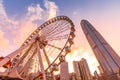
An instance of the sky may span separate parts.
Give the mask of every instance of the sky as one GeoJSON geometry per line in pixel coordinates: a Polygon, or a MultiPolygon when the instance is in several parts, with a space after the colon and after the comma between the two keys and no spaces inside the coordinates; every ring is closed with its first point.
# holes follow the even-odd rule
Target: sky
{"type": "MultiPolygon", "coordinates": [[[[119,23],[120,19],[120,0],[0,0],[0,56],[5,56],[9,54],[20,47],[20,46],[24,41],[36,28],[47,20],[56,16],[60,16],[63,15],[67,16],[72,20],[75,25],[76,33],[75,31],[76,39],[75,37],[73,48],[72,46],[73,53],[70,53],[67,57],[67,61],[68,59],[70,66],[73,60],[79,60],[82,58],[86,58],[90,67],[91,72],[93,73],[97,68],[98,64],[92,51],[84,35],[80,25],[80,21],[83,19],[85,19],[89,21],[102,35],[108,42],[119,55],[120,55],[120,51],[119,47],[120,43],[120,21],[119,23]],[[71,59],[69,58],[72,57],[71,59]]],[[[72,68],[69,69],[72,71],[72,68]]]]}

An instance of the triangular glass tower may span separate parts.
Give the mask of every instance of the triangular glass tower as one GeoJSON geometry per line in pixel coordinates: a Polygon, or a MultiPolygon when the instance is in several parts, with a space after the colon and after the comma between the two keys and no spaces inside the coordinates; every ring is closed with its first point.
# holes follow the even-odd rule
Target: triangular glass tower
{"type": "Polygon", "coordinates": [[[87,20],[82,20],[81,22],[81,26],[86,37],[96,57],[101,67],[106,75],[117,74],[119,73],[120,63],[120,58],[117,54],[113,49],[101,35],[87,20]]]}

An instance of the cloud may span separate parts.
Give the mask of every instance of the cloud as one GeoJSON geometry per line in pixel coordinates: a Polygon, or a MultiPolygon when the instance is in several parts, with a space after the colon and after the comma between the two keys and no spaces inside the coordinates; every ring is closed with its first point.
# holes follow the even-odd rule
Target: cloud
{"type": "Polygon", "coordinates": [[[16,20],[13,20],[8,17],[7,14],[3,5],[3,0],[0,1],[0,26],[1,26],[1,29],[3,27],[7,28],[7,29],[14,28],[14,26],[16,26],[18,22],[16,20]],[[13,26],[13,25],[15,25],[13,26]],[[6,26],[8,26],[6,27],[6,26]]]}
{"type": "Polygon", "coordinates": [[[58,12],[58,6],[54,3],[56,2],[47,1],[49,0],[44,0],[44,5],[45,9],[41,8],[40,4],[36,4],[36,5],[33,4],[28,7],[27,11],[28,11],[26,15],[27,16],[27,20],[35,21],[36,20],[44,20],[45,21],[52,18],[56,16],[58,12]]]}
{"type": "Polygon", "coordinates": [[[42,20],[43,19],[42,14],[43,16],[43,12],[44,10],[39,6],[41,5],[37,4],[34,6],[35,5],[30,5],[27,10],[28,11],[26,16],[29,18],[27,19],[31,21],[38,20],[42,20]]]}
{"type": "Polygon", "coordinates": [[[4,37],[4,33],[3,30],[2,32],[0,28],[0,48],[3,48],[8,47],[9,43],[9,41],[4,37]]]}
{"type": "Polygon", "coordinates": [[[13,31],[15,38],[14,39],[14,43],[18,43],[16,44],[21,45],[28,36],[39,26],[36,26],[42,22],[40,21],[45,21],[56,16],[57,14],[58,9],[57,5],[53,2],[46,0],[45,1],[45,5],[44,3],[45,9],[42,8],[40,4],[31,4],[29,7],[28,5],[27,12],[24,16],[24,18],[23,18],[18,22],[20,23],[19,26],[21,28],[17,29],[19,30],[13,31]],[[35,22],[35,21],[39,23],[37,25],[35,22]],[[19,33],[21,34],[18,34],[19,33]]]}
{"type": "Polygon", "coordinates": [[[10,19],[12,18],[8,16],[6,12],[5,8],[3,4],[3,0],[0,0],[0,41],[1,39],[2,43],[0,43],[0,48],[5,47],[6,47],[6,50],[8,46],[9,46],[16,49],[16,45],[18,49],[18,47],[20,47],[26,38],[38,27],[37,25],[41,26],[40,25],[44,20],[44,22],[49,19],[56,16],[57,14],[58,9],[57,5],[53,2],[46,0],[44,4],[42,5],[46,8],[42,8],[40,4],[30,4],[32,5],[28,6],[27,11],[28,12],[24,14],[26,15],[21,15],[23,16],[18,19],[17,20],[14,16],[15,15],[10,15],[13,17],[14,17],[14,18],[10,19]],[[38,23],[35,23],[36,22],[38,23]]]}
{"type": "Polygon", "coordinates": [[[49,1],[45,0],[45,6],[47,10],[48,14],[48,19],[55,17],[58,11],[58,8],[54,2],[49,1]]]}
{"type": "Polygon", "coordinates": [[[5,10],[2,3],[4,2],[1,0],[0,3],[0,13],[1,11],[0,16],[3,20],[4,19],[7,17],[5,10]]]}
{"type": "Polygon", "coordinates": [[[27,21],[23,23],[20,25],[21,28],[15,31],[13,31],[14,37],[14,39],[13,40],[17,47],[20,47],[22,44],[27,38],[37,27],[35,24],[30,21],[27,21]]]}
{"type": "Polygon", "coordinates": [[[2,50],[4,48],[8,48],[9,46],[9,41],[5,36],[5,31],[2,30],[4,29],[2,29],[6,24],[10,24],[11,23],[12,25],[13,22],[9,19],[8,18],[3,5],[2,3],[4,2],[1,0],[0,3],[0,50],[2,50]]]}

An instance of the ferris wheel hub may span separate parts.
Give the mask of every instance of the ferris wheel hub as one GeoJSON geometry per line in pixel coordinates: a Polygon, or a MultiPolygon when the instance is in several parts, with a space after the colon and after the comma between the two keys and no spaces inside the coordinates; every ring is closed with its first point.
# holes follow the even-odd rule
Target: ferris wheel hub
{"type": "Polygon", "coordinates": [[[45,40],[45,38],[38,36],[37,38],[36,36],[36,41],[40,42],[39,43],[40,48],[42,49],[42,48],[47,46],[48,42],[49,41],[45,40]]]}

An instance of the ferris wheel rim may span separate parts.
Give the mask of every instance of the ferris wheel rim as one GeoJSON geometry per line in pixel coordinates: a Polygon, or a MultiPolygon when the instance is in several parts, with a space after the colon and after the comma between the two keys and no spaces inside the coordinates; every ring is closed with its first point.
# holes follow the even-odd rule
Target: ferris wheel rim
{"type": "MultiPolygon", "coordinates": [[[[33,34],[32,32],[29,37],[25,40],[21,46],[21,47],[28,44],[26,43],[29,43],[30,39],[35,35],[38,33],[40,32],[38,31],[40,31],[45,27],[50,24],[57,21],[64,20],[68,22],[69,24],[70,22],[70,26],[73,27],[74,27],[74,25],[72,21],[66,16],[58,16],[56,17],[55,17],[47,21],[40,26],[34,31],[33,30],[33,34]]],[[[62,49],[58,54],[56,57],[51,63],[45,70],[46,71],[52,66],[59,57],[65,48],[68,42],[69,37],[70,39],[70,33],[73,31],[70,30],[68,37],[66,40],[66,41],[63,47],[62,48],[62,49]]],[[[64,56],[66,56],[67,53],[66,52],[64,56]]],[[[72,45],[68,46],[71,47],[71,46],[72,45]]],[[[58,65],[59,65],[59,64],[58,63],[58,65]]]]}
{"type": "Polygon", "coordinates": [[[21,46],[21,47],[24,46],[25,43],[29,43],[27,42],[31,40],[29,39],[34,36],[32,35],[35,35],[37,33],[43,28],[47,25],[51,24],[51,23],[56,21],[59,20],[63,20],[67,21],[72,25],[70,26],[74,26],[73,22],[66,16],[59,16],[55,17],[45,22],[41,25],[35,30],[31,33],[29,37],[26,38],[26,39],[21,46]]]}
{"type": "MultiPolygon", "coordinates": [[[[50,66],[54,65],[52,64],[56,62],[55,61],[59,58],[63,51],[63,50],[67,52],[64,55],[65,57],[67,53],[69,52],[69,49],[67,48],[71,47],[72,43],[73,45],[72,39],[75,37],[74,32],[75,31],[73,22],[66,16],[58,16],[56,17],[51,19],[47,21],[37,28],[24,42],[19,49],[15,51],[10,55],[9,54],[10,58],[13,58],[12,61],[16,60],[14,61],[16,61],[14,65],[12,63],[12,66],[10,66],[10,69],[12,69],[7,72],[10,73],[6,75],[10,77],[11,77],[12,74],[12,77],[16,77],[16,75],[21,76],[24,72],[28,73],[29,76],[30,73],[26,71],[26,70],[30,69],[31,65],[30,66],[28,69],[25,69],[30,65],[28,65],[30,61],[31,60],[33,59],[35,54],[39,54],[40,50],[42,49],[39,44],[35,44],[38,43],[39,40],[37,40],[37,37],[41,37],[37,35],[39,34],[37,33],[41,34],[38,32],[48,25],[57,21],[60,21],[63,20],[63,22],[66,21],[68,21],[66,22],[70,25],[66,26],[62,26],[65,27],[71,27],[67,29],[68,31],[64,33],[69,33],[69,34],[66,39],[64,44],[61,49],[57,55],[55,55],[55,57],[54,61],[52,61],[50,65],[49,65],[48,64],[48,69],[50,69],[49,66],[50,66]],[[14,73],[14,70],[16,70],[16,73],[14,73]],[[22,55],[19,54],[24,54],[22,55]],[[66,51],[68,50],[68,52],[66,51]]],[[[43,73],[46,71],[46,69],[43,69],[44,72],[42,73],[45,74],[47,73],[43,73]]],[[[57,26],[59,27],[56,31],[56,33],[61,26],[57,26]]],[[[60,25],[64,23],[60,22],[59,22],[60,24],[60,25]]],[[[60,63],[56,64],[56,65],[60,65],[58,64],[60,63]]],[[[60,34],[63,35],[65,34],[60,34]]],[[[56,37],[58,37],[57,35],[56,37]]],[[[61,62],[60,60],[59,62],[61,62]]]]}

